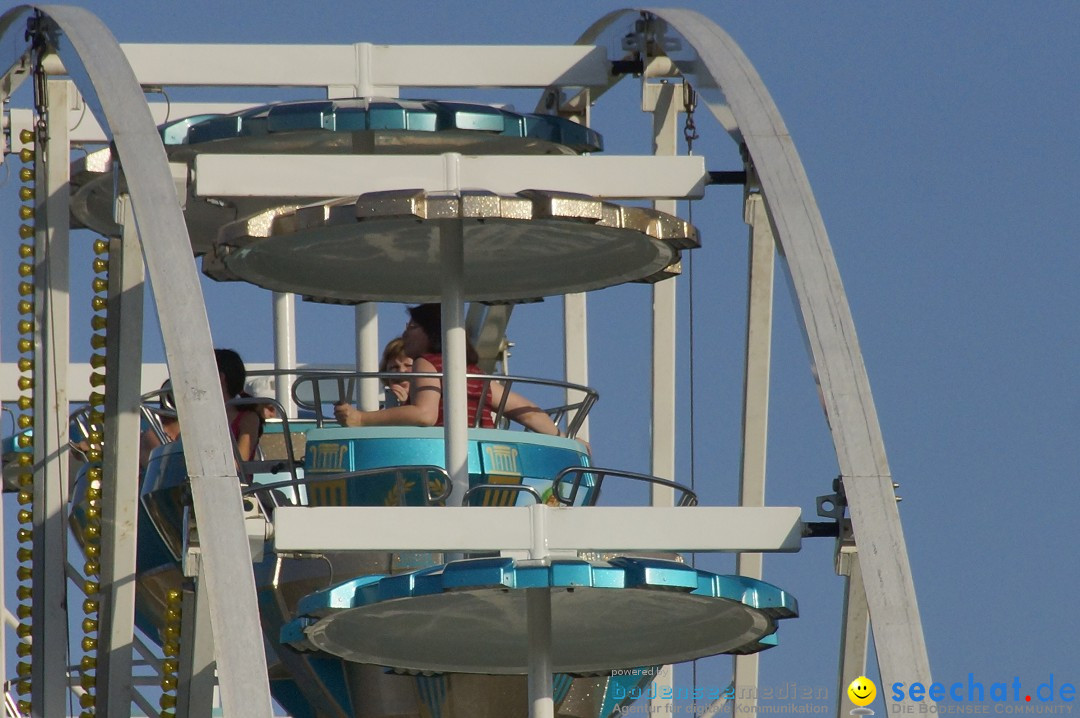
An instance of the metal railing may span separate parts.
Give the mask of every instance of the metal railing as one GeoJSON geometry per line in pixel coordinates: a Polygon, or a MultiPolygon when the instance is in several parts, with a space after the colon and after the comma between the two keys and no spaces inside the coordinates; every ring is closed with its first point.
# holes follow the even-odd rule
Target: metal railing
{"type": "MultiPolygon", "coordinates": [[[[487,374],[466,374],[467,381],[482,381],[481,396],[489,397],[492,384],[497,382],[504,390],[499,405],[480,404],[470,420],[470,427],[479,428],[486,412],[490,412],[496,428],[507,428],[510,422],[505,409],[509,392],[521,387],[551,387],[580,393],[581,400],[540,407],[562,429],[565,436],[574,438],[598,397],[598,393],[589,387],[556,380],[487,374]]],[[[356,403],[360,380],[377,380],[431,378],[442,379],[442,373],[320,371],[299,374],[292,387],[292,396],[297,405],[314,413],[317,426],[321,427],[334,418],[323,413],[326,406],[343,402],[356,403]]]]}
{"type": "Polygon", "coordinates": [[[668,487],[681,492],[675,505],[681,507],[698,505],[698,497],[692,490],[676,482],[650,475],[614,469],[610,469],[591,466],[572,466],[561,471],[555,478],[552,484],[552,495],[562,504],[572,506],[584,481],[592,480],[591,491],[586,506],[595,506],[600,496],[605,477],[620,478],[668,487]],[[573,477],[567,497],[563,495],[562,487],[567,477],[573,477]]]}
{"type": "Polygon", "coordinates": [[[263,484],[254,484],[244,487],[242,491],[243,495],[259,498],[264,506],[311,506],[306,497],[308,493],[299,489],[321,484],[336,483],[344,480],[377,476],[400,472],[420,472],[426,506],[440,505],[448,499],[452,490],[452,485],[446,469],[433,465],[404,465],[367,469],[339,474],[311,476],[297,479],[294,472],[292,480],[263,484]],[[437,475],[442,488],[437,494],[432,492],[431,474],[437,475]],[[287,488],[294,498],[287,504],[282,503],[287,488]]]}
{"type": "MultiPolygon", "coordinates": [[[[296,457],[293,446],[290,423],[281,404],[276,400],[264,397],[236,397],[225,403],[230,406],[256,406],[268,403],[275,408],[280,419],[284,440],[285,459],[271,460],[263,460],[257,450],[256,457],[247,461],[240,456],[233,440],[234,455],[239,465],[247,476],[256,473],[276,473],[282,470],[287,470],[293,479],[297,478],[296,469],[303,463],[296,457]]],[[[143,394],[141,409],[142,415],[161,444],[171,443],[173,439],[164,431],[161,421],[162,417],[176,419],[177,415],[175,409],[169,408],[163,398],[172,390],[161,389],[143,394]]]]}
{"type": "Polygon", "coordinates": [[[533,486],[521,484],[480,484],[470,487],[464,494],[462,503],[466,506],[473,506],[469,502],[474,495],[479,495],[481,491],[493,490],[527,494],[533,498],[537,504],[544,503],[540,494],[533,486]]]}

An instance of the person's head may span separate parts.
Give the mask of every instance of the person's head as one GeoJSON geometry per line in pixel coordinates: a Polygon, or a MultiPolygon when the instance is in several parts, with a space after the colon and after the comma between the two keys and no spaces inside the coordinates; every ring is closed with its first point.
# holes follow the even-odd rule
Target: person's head
{"type": "MultiPolygon", "coordinates": [[[[441,305],[433,303],[428,303],[407,308],[410,319],[402,336],[406,353],[413,358],[429,353],[442,353],[442,343],[441,305]]],[[[471,343],[466,338],[466,360],[468,364],[475,364],[478,360],[478,355],[471,343]]]]}
{"type": "Polygon", "coordinates": [[[246,369],[243,361],[236,351],[229,349],[215,349],[215,356],[223,393],[226,399],[231,399],[239,395],[243,391],[246,378],[246,369]]]}
{"type": "Polygon", "coordinates": [[[410,318],[402,335],[404,352],[412,359],[428,353],[442,353],[441,305],[428,303],[406,308],[410,318]]]}
{"type": "MultiPolygon", "coordinates": [[[[390,341],[384,349],[379,368],[380,372],[406,372],[411,371],[413,360],[405,351],[405,344],[403,338],[395,338],[390,341]]],[[[408,383],[405,378],[383,379],[384,386],[393,383],[408,383]]]]}
{"type": "Polygon", "coordinates": [[[274,419],[279,417],[276,404],[271,402],[276,400],[275,387],[275,377],[269,376],[257,376],[252,378],[245,384],[243,393],[255,399],[267,399],[267,403],[254,404],[254,408],[263,419],[274,419]]]}

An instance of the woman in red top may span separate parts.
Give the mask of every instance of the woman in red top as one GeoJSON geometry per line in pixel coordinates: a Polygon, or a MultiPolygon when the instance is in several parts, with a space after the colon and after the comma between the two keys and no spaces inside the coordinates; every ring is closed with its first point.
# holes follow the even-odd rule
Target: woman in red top
{"type": "MultiPolygon", "coordinates": [[[[343,403],[335,406],[335,417],[344,426],[440,426],[443,422],[442,399],[442,382],[440,377],[418,377],[410,382],[410,404],[376,411],[360,411],[351,405],[343,403]]],[[[476,414],[480,411],[482,427],[492,428],[491,409],[500,405],[506,393],[504,411],[507,417],[538,433],[558,435],[559,430],[549,416],[532,402],[519,394],[506,390],[499,381],[485,382],[479,379],[472,379],[467,382],[470,425],[475,425],[476,414]],[[486,398],[481,396],[486,382],[489,388],[486,398]]],[[[439,304],[425,304],[408,308],[410,319],[402,336],[405,354],[413,358],[412,372],[420,373],[438,373],[442,371],[442,353],[441,309],[439,304]]],[[[480,374],[475,350],[467,344],[467,372],[480,374]]]]}
{"type": "MultiPolygon", "coordinates": [[[[251,405],[235,405],[226,403],[226,415],[232,437],[235,442],[241,461],[249,461],[254,458],[261,432],[261,424],[259,416],[251,405]]],[[[215,349],[215,355],[223,397],[226,402],[242,396],[246,378],[246,369],[243,361],[237,352],[231,349],[215,349]]]]}

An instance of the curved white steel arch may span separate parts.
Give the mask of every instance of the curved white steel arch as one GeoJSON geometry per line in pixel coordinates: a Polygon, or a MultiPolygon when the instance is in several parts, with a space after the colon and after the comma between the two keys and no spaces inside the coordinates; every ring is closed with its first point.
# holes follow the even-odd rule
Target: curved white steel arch
{"type": "Polygon", "coordinates": [[[128,182],[150,280],[158,299],[159,320],[176,397],[177,411],[185,433],[184,451],[202,543],[200,579],[207,582],[222,700],[226,715],[259,718],[273,714],[249,548],[244,528],[241,496],[215,364],[211,361],[213,345],[199,281],[191,255],[190,243],[163,146],[135,74],[112,34],[95,15],[79,7],[24,4],[5,13],[0,20],[0,33],[6,33],[13,22],[27,11],[39,11],[52,20],[63,33],[59,54],[70,72],[83,69],[86,82],[76,83],[83,94],[98,101],[89,103],[102,126],[108,127],[128,182]],[[168,297],[184,297],[185,312],[162,311],[168,297]]]}
{"type": "Polygon", "coordinates": [[[897,681],[930,683],[930,669],[912,578],[881,431],[852,317],[825,227],[800,159],[781,116],[757,72],[735,42],[709,18],[689,10],[644,8],[611,12],[588,29],[578,43],[591,44],[620,17],[647,11],[665,22],[688,42],[693,56],[676,63],[683,75],[691,79],[716,117],[737,142],[745,143],[765,197],[778,244],[785,255],[843,480],[859,551],[859,558],[872,621],[879,667],[884,685],[897,681]]]}

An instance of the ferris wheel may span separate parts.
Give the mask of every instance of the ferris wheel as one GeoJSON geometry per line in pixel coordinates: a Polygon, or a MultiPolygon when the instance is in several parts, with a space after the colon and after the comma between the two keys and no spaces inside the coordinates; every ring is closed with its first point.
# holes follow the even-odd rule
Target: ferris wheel
{"type": "MultiPolygon", "coordinates": [[[[86,715],[129,715],[133,706],[162,715],[208,715],[216,683],[227,716],[271,716],[273,699],[296,716],[609,716],[665,679],[661,666],[723,653],[736,655],[733,688],[758,685],[758,653],[774,645],[780,623],[799,614],[793,595],[763,580],[763,553],[798,551],[804,540],[830,537],[846,586],[837,685],[845,687],[866,671],[868,627],[882,678],[930,684],[929,666],[892,478],[848,304],[820,213],[791,137],[758,74],[733,40],[709,19],[686,10],[627,10],[608,14],[568,46],[120,46],[92,13],[70,6],[21,6],[2,15],[0,34],[23,37],[22,54],[2,75],[5,100],[30,82],[32,106],[10,108],[5,162],[20,163],[19,359],[14,430],[4,444],[5,491],[18,503],[17,552],[17,663],[8,710],[13,715],[64,716],[74,694],[86,715]],[[675,212],[680,199],[705,205],[716,184],[741,185],[750,240],[739,506],[705,506],[675,471],[677,277],[707,231],[675,212]],[[789,277],[840,474],[830,494],[817,498],[819,521],[764,502],[773,282],[778,249],[789,277]],[[632,282],[652,285],[650,471],[595,465],[590,446],[587,293],[632,282]],[[195,256],[210,279],[248,283],[274,293],[274,394],[224,403],[195,256]],[[400,377],[379,367],[378,302],[438,304],[436,371],[408,377],[440,392],[438,426],[382,423],[383,386],[400,377]],[[564,298],[565,372],[557,380],[514,377],[506,370],[506,328],[515,305],[546,297],[564,298]],[[295,297],[356,308],[356,369],[302,367],[296,362],[295,297]],[[69,232],[94,231],[93,348],[85,393],[69,381],[69,232]],[[651,155],[609,156],[589,120],[618,82],[637,83],[654,132],[651,155]],[[324,97],[269,104],[207,102],[148,104],[143,88],[301,86],[324,97]],[[149,395],[141,353],[145,283],[154,288],[171,385],[149,395]],[[412,88],[535,88],[536,110],[404,96],[412,88]],[[710,171],[708,147],[680,156],[677,144],[708,116],[718,123],[739,149],[741,168],[710,171]],[[238,456],[229,417],[257,403],[276,410],[261,429],[261,455],[238,456]],[[600,490],[619,482],[647,484],[648,506],[607,506],[600,490]],[[686,563],[685,553],[736,552],[737,575],[715,574],[686,563]],[[136,688],[146,661],[156,663],[157,707],[136,688]],[[353,403],[369,425],[338,426],[332,406],[353,403]],[[515,432],[508,423],[533,410],[546,417],[515,432]],[[150,431],[161,445],[140,458],[140,437],[150,431]],[[183,439],[165,435],[162,419],[179,420],[183,439]],[[71,560],[69,534],[82,557],[71,560]]],[[[736,706],[757,701],[735,690],[736,706]]]]}

